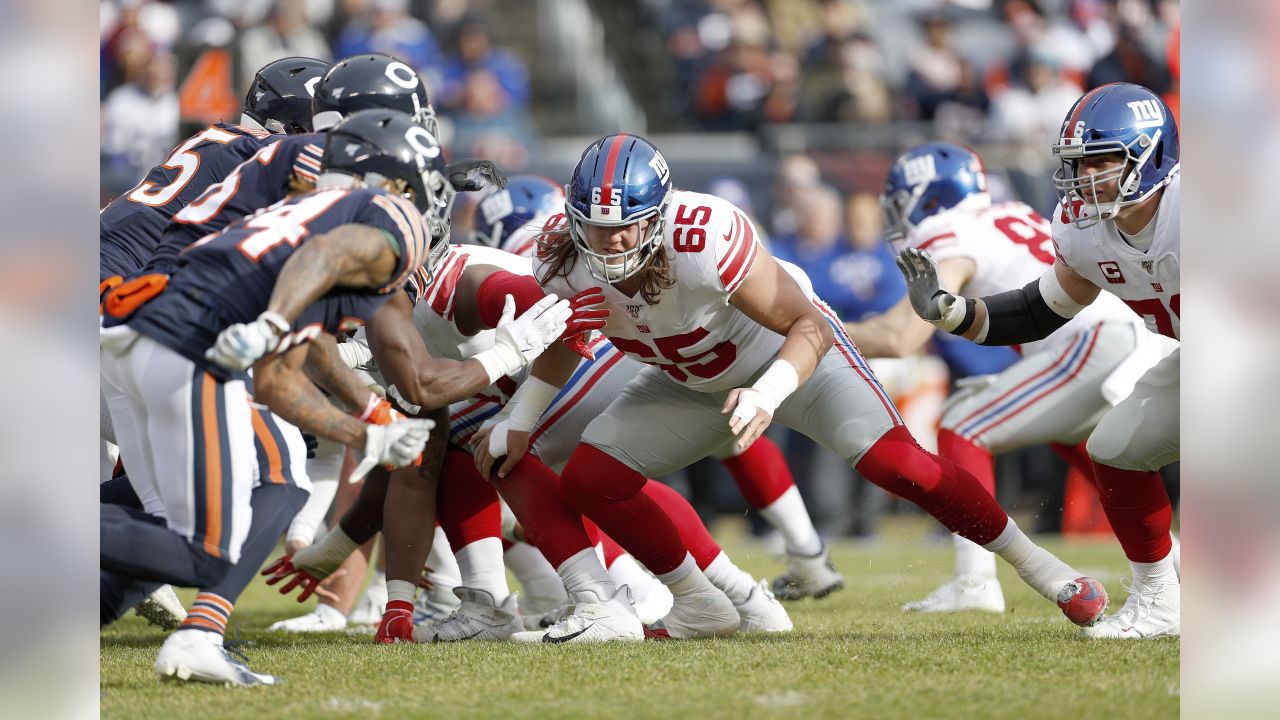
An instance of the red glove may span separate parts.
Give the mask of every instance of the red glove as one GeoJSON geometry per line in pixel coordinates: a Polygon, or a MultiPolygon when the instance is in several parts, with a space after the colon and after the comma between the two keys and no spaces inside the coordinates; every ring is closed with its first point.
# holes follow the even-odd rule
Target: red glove
{"type": "Polygon", "coordinates": [[[380,644],[411,643],[415,642],[412,637],[413,629],[412,617],[413,613],[412,603],[401,600],[394,600],[388,602],[382,619],[375,636],[375,641],[380,644]]]}
{"type": "Polygon", "coordinates": [[[305,570],[297,568],[292,564],[292,554],[286,554],[260,572],[261,576],[270,576],[265,583],[273,586],[292,575],[292,579],[279,589],[279,593],[287,595],[296,587],[302,586],[303,590],[297,598],[297,602],[304,602],[315,592],[322,579],[314,576],[305,570]]]}
{"type": "Polygon", "coordinates": [[[565,338],[561,341],[571,350],[582,357],[588,360],[595,360],[595,352],[590,348],[589,333],[585,332],[565,338]]]}
{"type": "Polygon", "coordinates": [[[604,305],[605,299],[600,288],[592,288],[583,291],[569,299],[572,313],[566,324],[566,329],[560,338],[565,339],[590,331],[604,329],[610,311],[604,305]]]}

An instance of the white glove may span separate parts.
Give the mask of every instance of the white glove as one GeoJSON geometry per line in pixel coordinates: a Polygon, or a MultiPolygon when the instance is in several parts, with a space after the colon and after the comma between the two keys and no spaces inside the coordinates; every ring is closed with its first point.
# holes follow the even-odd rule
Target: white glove
{"type": "Polygon", "coordinates": [[[515,300],[510,294],[505,297],[504,309],[496,330],[494,347],[475,356],[484,366],[491,382],[522,368],[535,359],[552,343],[558,340],[565,331],[567,322],[573,314],[569,300],[560,300],[554,295],[545,296],[515,319],[515,300]]]}
{"type": "Polygon", "coordinates": [[[906,281],[910,301],[915,312],[922,318],[942,330],[951,332],[961,325],[967,314],[967,303],[961,298],[940,288],[936,266],[927,252],[914,248],[907,248],[898,255],[897,263],[906,281]]]}
{"type": "Polygon", "coordinates": [[[288,334],[291,325],[278,314],[267,310],[251,323],[238,323],[225,328],[218,336],[213,346],[206,351],[205,358],[217,364],[235,370],[244,370],[252,366],[255,362],[276,349],[282,337],[288,334]]]}
{"type": "Polygon", "coordinates": [[[400,467],[412,463],[419,458],[429,437],[430,431],[436,425],[433,421],[425,419],[407,419],[393,422],[387,425],[367,425],[366,430],[366,441],[364,451],[364,456],[351,475],[350,482],[356,483],[377,465],[388,465],[394,467],[400,467]]]}

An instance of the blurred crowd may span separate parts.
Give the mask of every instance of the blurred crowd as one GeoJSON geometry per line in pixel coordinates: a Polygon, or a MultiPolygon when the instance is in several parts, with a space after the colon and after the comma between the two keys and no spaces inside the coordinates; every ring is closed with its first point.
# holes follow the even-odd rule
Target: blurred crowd
{"type": "Polygon", "coordinates": [[[1043,145],[1057,129],[1065,110],[1087,88],[1119,80],[1141,83],[1167,97],[1176,109],[1178,1],[1172,0],[685,0],[642,0],[680,69],[675,90],[688,122],[707,130],[751,130],[765,123],[922,120],[935,122],[945,131],[983,135],[986,139],[1043,145]]]}
{"type": "Polygon", "coordinates": [[[212,88],[176,73],[177,66],[192,67],[209,48],[225,49],[231,60],[222,94],[237,103],[259,67],[283,56],[307,56],[329,61],[360,53],[379,52],[395,56],[414,68],[426,80],[433,104],[442,117],[443,142],[457,155],[489,157],[508,167],[522,168],[536,139],[528,114],[531,95],[528,70],[521,59],[495,41],[495,26],[486,3],[460,0],[100,0],[100,95],[102,106],[102,185],[108,198],[132,186],[146,169],[162,161],[190,123],[205,124],[197,109],[207,100],[212,88]]]}

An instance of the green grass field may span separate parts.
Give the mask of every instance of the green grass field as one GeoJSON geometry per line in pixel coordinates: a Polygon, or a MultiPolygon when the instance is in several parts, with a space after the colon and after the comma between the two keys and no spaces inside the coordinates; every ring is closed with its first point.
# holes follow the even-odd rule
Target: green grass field
{"type": "MultiPolygon", "coordinates": [[[[782,637],[742,636],[718,640],[591,646],[518,646],[492,643],[443,646],[375,646],[369,635],[282,636],[263,632],[270,623],[296,614],[304,607],[257,582],[247,591],[231,621],[253,645],[247,651],[253,668],[283,676],[285,686],[237,689],[156,681],[152,664],[164,635],[132,614],[101,634],[101,715],[110,718],[303,718],[307,717],[624,718],[660,717],[711,718],[1048,718],[1087,714],[1097,717],[1176,717],[1179,710],[1179,645],[1176,639],[1137,643],[1083,641],[1056,608],[1025,586],[1002,564],[1001,577],[1010,609],[1002,616],[969,613],[944,616],[907,616],[897,609],[903,601],[921,598],[951,572],[950,544],[926,543],[927,521],[911,518],[889,522],[875,545],[836,545],[832,557],[850,583],[845,590],[824,600],[788,604],[797,631],[782,637]]],[[[1117,603],[1126,566],[1115,541],[1054,541],[1045,544],[1078,568],[1102,580],[1117,603]]],[[[740,566],[760,577],[776,574],[783,565],[728,529],[725,547],[740,566]]]]}

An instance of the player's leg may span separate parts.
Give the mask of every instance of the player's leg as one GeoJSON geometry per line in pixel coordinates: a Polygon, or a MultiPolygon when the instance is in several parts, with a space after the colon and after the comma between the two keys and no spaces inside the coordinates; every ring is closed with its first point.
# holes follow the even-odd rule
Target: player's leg
{"type": "Polygon", "coordinates": [[[946,527],[1007,559],[1023,579],[1045,597],[1058,602],[1073,623],[1093,623],[1106,605],[1100,584],[1081,576],[1048,552],[1031,542],[980,483],[953,463],[920,448],[835,318],[830,318],[837,335],[836,345],[824,356],[813,376],[779,407],[776,420],[805,433],[844,458],[871,482],[920,506],[946,527]]]}
{"type": "Polygon", "coordinates": [[[672,608],[673,598],[669,590],[608,534],[601,531],[586,517],[583,524],[588,526],[588,534],[598,539],[596,546],[600,550],[603,562],[610,575],[619,586],[625,585],[630,589],[636,613],[645,624],[652,624],[667,614],[672,608]]]}
{"type": "Polygon", "coordinates": [[[539,550],[526,542],[520,541],[515,542],[507,541],[505,545],[504,562],[520,584],[521,591],[518,598],[518,605],[525,630],[534,630],[540,627],[542,619],[568,602],[568,597],[561,578],[539,550]]]}
{"type": "Polygon", "coordinates": [[[1141,377],[1131,394],[1105,415],[1089,438],[1088,449],[1093,461],[1100,499],[1114,532],[1130,562],[1134,584],[1123,608],[1086,632],[1090,637],[1145,638],[1180,634],[1180,587],[1172,553],[1171,536],[1172,506],[1157,469],[1179,458],[1179,387],[1180,351],[1175,350],[1141,377]]]}
{"type": "Polygon", "coordinates": [[[568,502],[626,548],[670,589],[674,598],[673,611],[662,621],[673,638],[727,634],[736,630],[741,620],[728,598],[707,579],[685,547],[678,529],[660,506],[642,492],[649,475],[661,475],[700,459],[729,440],[729,429],[719,411],[723,397],[693,392],[669,380],[657,368],[645,367],[601,415],[592,420],[564,470],[561,485],[568,502]]]}
{"type": "Polygon", "coordinates": [[[774,591],[784,600],[794,600],[809,596],[821,598],[844,586],[844,579],[830,562],[827,550],[814,525],[781,451],[769,437],[762,436],[744,451],[739,451],[732,440],[715,453],[730,473],[744,497],[784,538],[788,560],[788,571],[774,580],[774,591]]]}
{"type": "Polygon", "coordinates": [[[729,597],[740,614],[740,630],[744,632],[789,632],[794,628],[785,608],[775,599],[765,580],[757,582],[752,576],[738,568],[716,542],[689,502],[672,488],[654,480],[649,480],[642,491],[663,509],[676,525],[690,553],[710,582],[729,597]]]}

